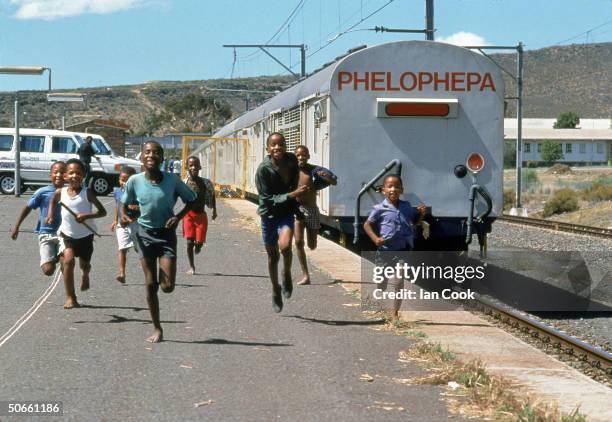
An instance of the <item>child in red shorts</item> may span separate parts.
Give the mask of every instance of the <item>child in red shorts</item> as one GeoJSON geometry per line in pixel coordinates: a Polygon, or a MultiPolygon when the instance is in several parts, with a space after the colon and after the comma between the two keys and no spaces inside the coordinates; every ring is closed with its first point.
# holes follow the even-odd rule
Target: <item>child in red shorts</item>
{"type": "Polygon", "coordinates": [[[190,268],[187,273],[191,275],[195,275],[194,253],[198,254],[206,240],[206,236],[208,224],[208,218],[205,209],[205,205],[213,209],[212,220],[215,220],[217,216],[216,203],[214,192],[214,187],[209,179],[203,178],[198,175],[201,168],[200,160],[194,156],[190,156],[186,162],[188,176],[184,183],[197,194],[197,198],[190,210],[183,219],[183,237],[187,239],[187,252],[190,268]]]}

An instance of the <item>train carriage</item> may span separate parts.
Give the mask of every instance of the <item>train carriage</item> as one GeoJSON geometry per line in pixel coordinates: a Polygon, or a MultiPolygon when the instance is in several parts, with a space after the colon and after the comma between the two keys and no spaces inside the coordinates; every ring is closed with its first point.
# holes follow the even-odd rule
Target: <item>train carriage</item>
{"type": "Polygon", "coordinates": [[[426,239],[422,237],[417,242],[419,248],[428,250],[465,249],[473,234],[478,234],[481,241],[491,228],[491,223],[502,210],[504,84],[498,67],[487,57],[461,47],[428,41],[399,41],[351,51],[298,82],[260,106],[242,115],[215,133],[215,138],[241,138],[208,142],[196,150],[202,161],[205,175],[221,185],[232,185],[250,195],[256,195],[254,174],[265,153],[265,141],[270,132],[279,131],[285,135],[289,152],[302,143],[310,149],[311,163],[329,167],[338,175],[338,185],[318,192],[318,203],[326,225],[353,237],[373,204],[382,200],[375,188],[384,172],[401,172],[405,187],[403,196],[414,205],[424,202],[430,209],[426,239]]]}

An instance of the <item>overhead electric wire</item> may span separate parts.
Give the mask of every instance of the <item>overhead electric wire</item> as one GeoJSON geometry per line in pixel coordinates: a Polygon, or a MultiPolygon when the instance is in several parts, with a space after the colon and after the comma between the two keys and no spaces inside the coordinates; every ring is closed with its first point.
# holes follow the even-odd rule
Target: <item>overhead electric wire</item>
{"type": "Polygon", "coordinates": [[[364,18],[362,18],[357,22],[345,30],[339,33],[338,36],[331,40],[330,40],[325,44],[313,52],[308,55],[307,58],[311,57],[334,42],[339,38],[366,20],[378,13],[385,8],[395,0],[389,0],[388,2],[371,13],[364,18]]]}
{"type": "MultiPolygon", "coordinates": [[[[269,44],[274,41],[276,37],[280,34],[288,23],[290,24],[290,21],[305,4],[309,0],[299,0],[298,4],[295,7],[278,29],[264,44],[269,44]]],[[[250,53],[243,57],[238,58],[239,61],[245,61],[252,56],[262,54],[258,49],[257,51],[250,53]]]]}
{"type": "Polygon", "coordinates": [[[581,33],[567,39],[554,43],[553,46],[562,44],[575,39],[591,33],[595,30],[612,23],[612,20],[609,20],[609,21],[589,29],[581,33]]]}

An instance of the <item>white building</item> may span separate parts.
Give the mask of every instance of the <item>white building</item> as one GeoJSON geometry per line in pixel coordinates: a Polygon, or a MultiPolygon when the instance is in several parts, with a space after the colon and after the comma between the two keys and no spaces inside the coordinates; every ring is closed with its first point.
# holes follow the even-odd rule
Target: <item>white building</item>
{"type": "MultiPolygon", "coordinates": [[[[571,164],[604,164],[612,162],[612,131],[610,127],[611,119],[581,119],[580,125],[575,129],[553,129],[553,125],[556,119],[523,119],[522,135],[523,143],[523,162],[530,161],[541,162],[541,153],[542,143],[547,140],[561,143],[564,157],[558,161],[571,164]]],[[[517,131],[517,119],[504,119],[504,137],[506,141],[516,141],[517,131]]]]}

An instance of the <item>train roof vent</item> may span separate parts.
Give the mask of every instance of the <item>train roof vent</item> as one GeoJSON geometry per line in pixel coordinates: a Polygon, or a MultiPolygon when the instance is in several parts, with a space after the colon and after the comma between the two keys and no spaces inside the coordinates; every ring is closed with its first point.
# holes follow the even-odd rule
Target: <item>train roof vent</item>
{"type": "Polygon", "coordinates": [[[333,60],[336,61],[337,61],[347,56],[348,54],[349,53],[344,53],[346,54],[343,54],[339,56],[338,56],[333,60]]]}
{"type": "Polygon", "coordinates": [[[350,54],[363,49],[367,48],[367,45],[363,45],[359,46],[352,48],[348,50],[347,49],[347,54],[350,54]]]}

